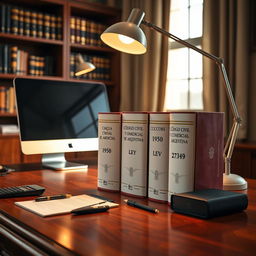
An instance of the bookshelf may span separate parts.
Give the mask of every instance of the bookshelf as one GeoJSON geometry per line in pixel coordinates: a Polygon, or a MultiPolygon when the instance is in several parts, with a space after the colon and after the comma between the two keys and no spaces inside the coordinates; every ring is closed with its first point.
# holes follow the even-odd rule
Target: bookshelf
{"type": "MultiPolygon", "coordinates": [[[[120,53],[102,44],[99,38],[100,33],[108,26],[120,20],[120,9],[104,5],[78,0],[40,0],[36,1],[30,0],[0,0],[0,88],[7,88],[1,91],[9,91],[12,87],[12,82],[15,77],[19,77],[77,82],[80,81],[92,81],[101,82],[106,85],[109,96],[111,111],[119,111],[120,86],[120,53]],[[94,62],[97,69],[87,76],[79,78],[73,77],[72,71],[75,67],[75,63],[71,63],[78,53],[94,62]],[[74,19],[76,23],[75,30],[72,28],[74,19]],[[75,40],[71,40],[71,36],[75,36],[75,40]]],[[[0,140],[1,154],[5,156],[0,157],[0,164],[7,164],[15,160],[23,162],[29,162],[39,159],[36,157],[25,157],[21,155],[20,150],[19,139],[17,135],[1,135],[0,140]],[[5,154],[1,153],[5,150],[5,154]]],[[[9,92],[5,96],[0,91],[0,124],[17,124],[15,109],[7,104],[14,104],[9,92]]]]}

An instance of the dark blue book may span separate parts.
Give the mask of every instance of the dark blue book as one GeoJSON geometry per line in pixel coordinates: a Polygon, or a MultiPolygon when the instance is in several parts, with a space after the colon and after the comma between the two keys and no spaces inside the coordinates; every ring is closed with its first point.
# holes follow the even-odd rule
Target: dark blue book
{"type": "Polygon", "coordinates": [[[216,189],[205,189],[192,192],[183,193],[179,193],[171,195],[171,209],[175,212],[195,217],[206,219],[230,214],[242,211],[246,209],[248,205],[248,199],[246,194],[216,189]]]}
{"type": "Polygon", "coordinates": [[[3,33],[5,32],[6,24],[6,6],[5,4],[1,4],[0,7],[0,18],[1,16],[0,21],[0,32],[4,32],[3,33]]]}
{"type": "Polygon", "coordinates": [[[3,55],[4,57],[3,52],[3,48],[4,48],[2,44],[0,44],[0,73],[3,73],[3,55]]]}
{"type": "Polygon", "coordinates": [[[10,33],[11,31],[11,6],[9,5],[6,6],[5,22],[6,23],[5,30],[6,33],[10,33]]]}

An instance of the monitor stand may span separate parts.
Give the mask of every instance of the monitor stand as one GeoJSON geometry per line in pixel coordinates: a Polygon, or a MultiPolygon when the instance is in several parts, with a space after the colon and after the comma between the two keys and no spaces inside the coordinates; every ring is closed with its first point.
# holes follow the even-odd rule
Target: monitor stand
{"type": "Polygon", "coordinates": [[[56,170],[72,170],[83,169],[87,169],[88,167],[88,165],[86,165],[78,163],[70,162],[66,161],[64,153],[55,153],[53,154],[43,154],[42,159],[42,163],[43,167],[44,167],[56,170]]]}

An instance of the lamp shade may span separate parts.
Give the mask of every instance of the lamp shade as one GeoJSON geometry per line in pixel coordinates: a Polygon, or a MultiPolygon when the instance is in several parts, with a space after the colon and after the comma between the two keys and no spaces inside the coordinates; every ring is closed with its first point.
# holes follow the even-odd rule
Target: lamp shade
{"type": "Polygon", "coordinates": [[[111,47],[115,49],[126,53],[135,54],[145,54],[147,46],[146,38],[144,33],[139,26],[145,14],[140,10],[135,8],[132,11],[127,21],[125,22],[121,22],[114,24],[106,29],[101,35],[101,40],[105,43],[111,47]]]}
{"type": "Polygon", "coordinates": [[[77,65],[76,66],[76,71],[75,76],[80,76],[87,73],[92,71],[96,68],[93,64],[89,62],[85,62],[82,57],[80,53],[77,57],[78,59],[79,64],[77,65]]]}

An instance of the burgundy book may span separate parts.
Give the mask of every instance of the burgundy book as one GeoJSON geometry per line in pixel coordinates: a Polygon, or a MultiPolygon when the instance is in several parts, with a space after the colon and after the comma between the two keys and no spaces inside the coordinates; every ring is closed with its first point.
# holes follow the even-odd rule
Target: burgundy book
{"type": "Polygon", "coordinates": [[[196,132],[195,155],[195,161],[194,184],[194,188],[195,190],[211,188],[219,189],[223,189],[223,180],[224,160],[223,156],[224,144],[224,138],[223,125],[224,113],[216,112],[196,112],[196,132]]]}

